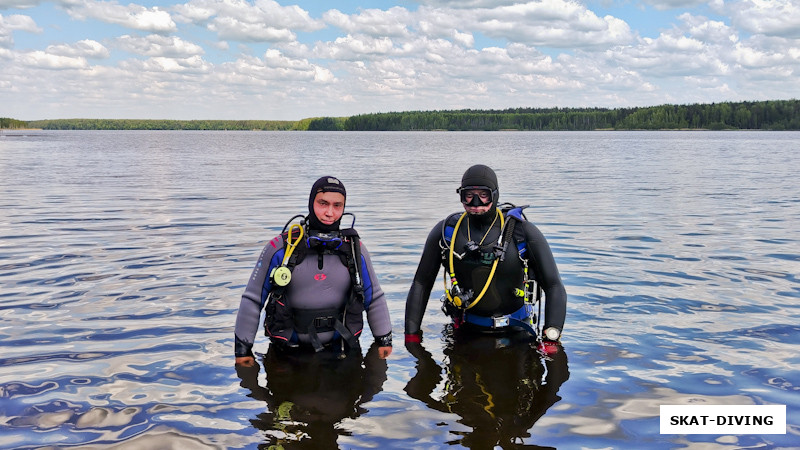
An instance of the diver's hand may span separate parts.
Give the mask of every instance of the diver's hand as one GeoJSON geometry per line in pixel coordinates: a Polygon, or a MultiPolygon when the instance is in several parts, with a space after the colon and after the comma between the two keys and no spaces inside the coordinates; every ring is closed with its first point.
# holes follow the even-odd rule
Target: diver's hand
{"type": "Polygon", "coordinates": [[[541,342],[539,347],[539,351],[548,356],[556,354],[559,350],[561,345],[559,341],[554,341],[546,339],[541,342]]]}
{"type": "Polygon", "coordinates": [[[379,347],[378,350],[378,355],[380,359],[386,359],[391,355],[392,351],[392,346],[385,346],[383,347],[379,347]]]}
{"type": "Polygon", "coordinates": [[[405,342],[406,344],[411,343],[421,343],[422,339],[422,333],[420,332],[418,333],[406,333],[405,336],[405,342]]]}
{"type": "Polygon", "coordinates": [[[255,358],[252,356],[246,356],[242,357],[236,357],[235,360],[235,365],[237,366],[248,367],[253,367],[255,364],[255,358]]]}

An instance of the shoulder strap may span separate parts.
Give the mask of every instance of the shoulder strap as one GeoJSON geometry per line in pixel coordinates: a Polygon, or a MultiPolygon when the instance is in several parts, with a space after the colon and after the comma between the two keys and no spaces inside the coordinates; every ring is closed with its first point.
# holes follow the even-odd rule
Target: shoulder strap
{"type": "Polygon", "coordinates": [[[364,302],[364,290],[363,275],[361,272],[361,262],[362,258],[361,249],[360,238],[357,232],[354,228],[349,228],[340,231],[342,235],[346,240],[347,245],[343,245],[344,249],[340,256],[350,272],[353,288],[353,292],[359,301],[364,302]]]}
{"type": "Polygon", "coordinates": [[[528,205],[516,206],[510,203],[506,203],[502,205],[501,209],[509,220],[508,228],[511,228],[511,233],[503,237],[506,242],[508,237],[511,237],[516,245],[518,254],[523,258],[528,258],[530,255],[527,249],[527,243],[525,237],[525,232],[523,227],[517,227],[513,225],[517,222],[528,222],[527,218],[522,211],[529,206],[528,205]]]}
{"type": "Polygon", "coordinates": [[[462,212],[457,212],[449,215],[442,223],[442,247],[449,247],[455,227],[462,212]]]}

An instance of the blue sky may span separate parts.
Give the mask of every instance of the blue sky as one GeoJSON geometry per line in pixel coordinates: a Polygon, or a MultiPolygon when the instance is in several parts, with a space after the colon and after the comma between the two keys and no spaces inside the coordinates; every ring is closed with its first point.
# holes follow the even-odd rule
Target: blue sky
{"type": "Polygon", "coordinates": [[[0,116],[27,120],[65,118],[222,119],[296,120],[316,116],[346,116],[373,112],[456,109],[497,109],[517,107],[620,107],[798,98],[800,87],[800,0],[421,0],[323,1],[227,0],[127,1],[103,0],[0,0],[0,116]]]}

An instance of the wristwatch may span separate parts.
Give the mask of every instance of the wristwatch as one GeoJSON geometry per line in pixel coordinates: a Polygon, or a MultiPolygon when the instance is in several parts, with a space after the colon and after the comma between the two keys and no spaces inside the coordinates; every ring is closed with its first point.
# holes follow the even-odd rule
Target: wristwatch
{"type": "Polygon", "coordinates": [[[549,340],[555,341],[559,339],[561,333],[559,329],[554,327],[550,327],[544,330],[545,337],[549,340]]]}

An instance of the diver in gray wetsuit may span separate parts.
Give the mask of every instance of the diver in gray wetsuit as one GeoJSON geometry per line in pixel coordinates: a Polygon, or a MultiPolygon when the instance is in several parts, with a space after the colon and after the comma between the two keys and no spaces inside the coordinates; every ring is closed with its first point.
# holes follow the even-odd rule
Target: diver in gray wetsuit
{"type": "Polygon", "coordinates": [[[284,349],[311,348],[320,351],[326,348],[342,347],[356,347],[362,330],[364,311],[378,347],[379,358],[387,358],[392,352],[391,325],[387,303],[374,272],[368,251],[361,243],[354,229],[340,230],[340,222],[344,212],[346,191],[341,181],[333,177],[322,177],[313,184],[309,198],[309,214],[302,225],[293,225],[288,231],[274,238],[265,246],[253,271],[241,300],[235,327],[235,353],[237,365],[251,365],[255,364],[252,349],[258,329],[261,311],[265,309],[265,330],[272,344],[284,349]]]}
{"type": "Polygon", "coordinates": [[[493,332],[526,330],[538,336],[539,331],[534,328],[532,304],[535,289],[531,289],[533,279],[545,294],[544,318],[537,318],[536,327],[543,325],[542,349],[546,353],[556,352],[565,320],[567,295],[552,253],[546,239],[537,227],[523,218],[521,208],[500,209],[498,184],[495,172],[486,165],[473,165],[464,174],[459,192],[464,210],[440,222],[430,231],[407,299],[405,318],[405,340],[407,344],[421,342],[422,334],[421,327],[428,300],[440,267],[444,267],[451,286],[445,290],[447,297],[443,310],[452,318],[454,327],[472,331],[493,332]]]}

